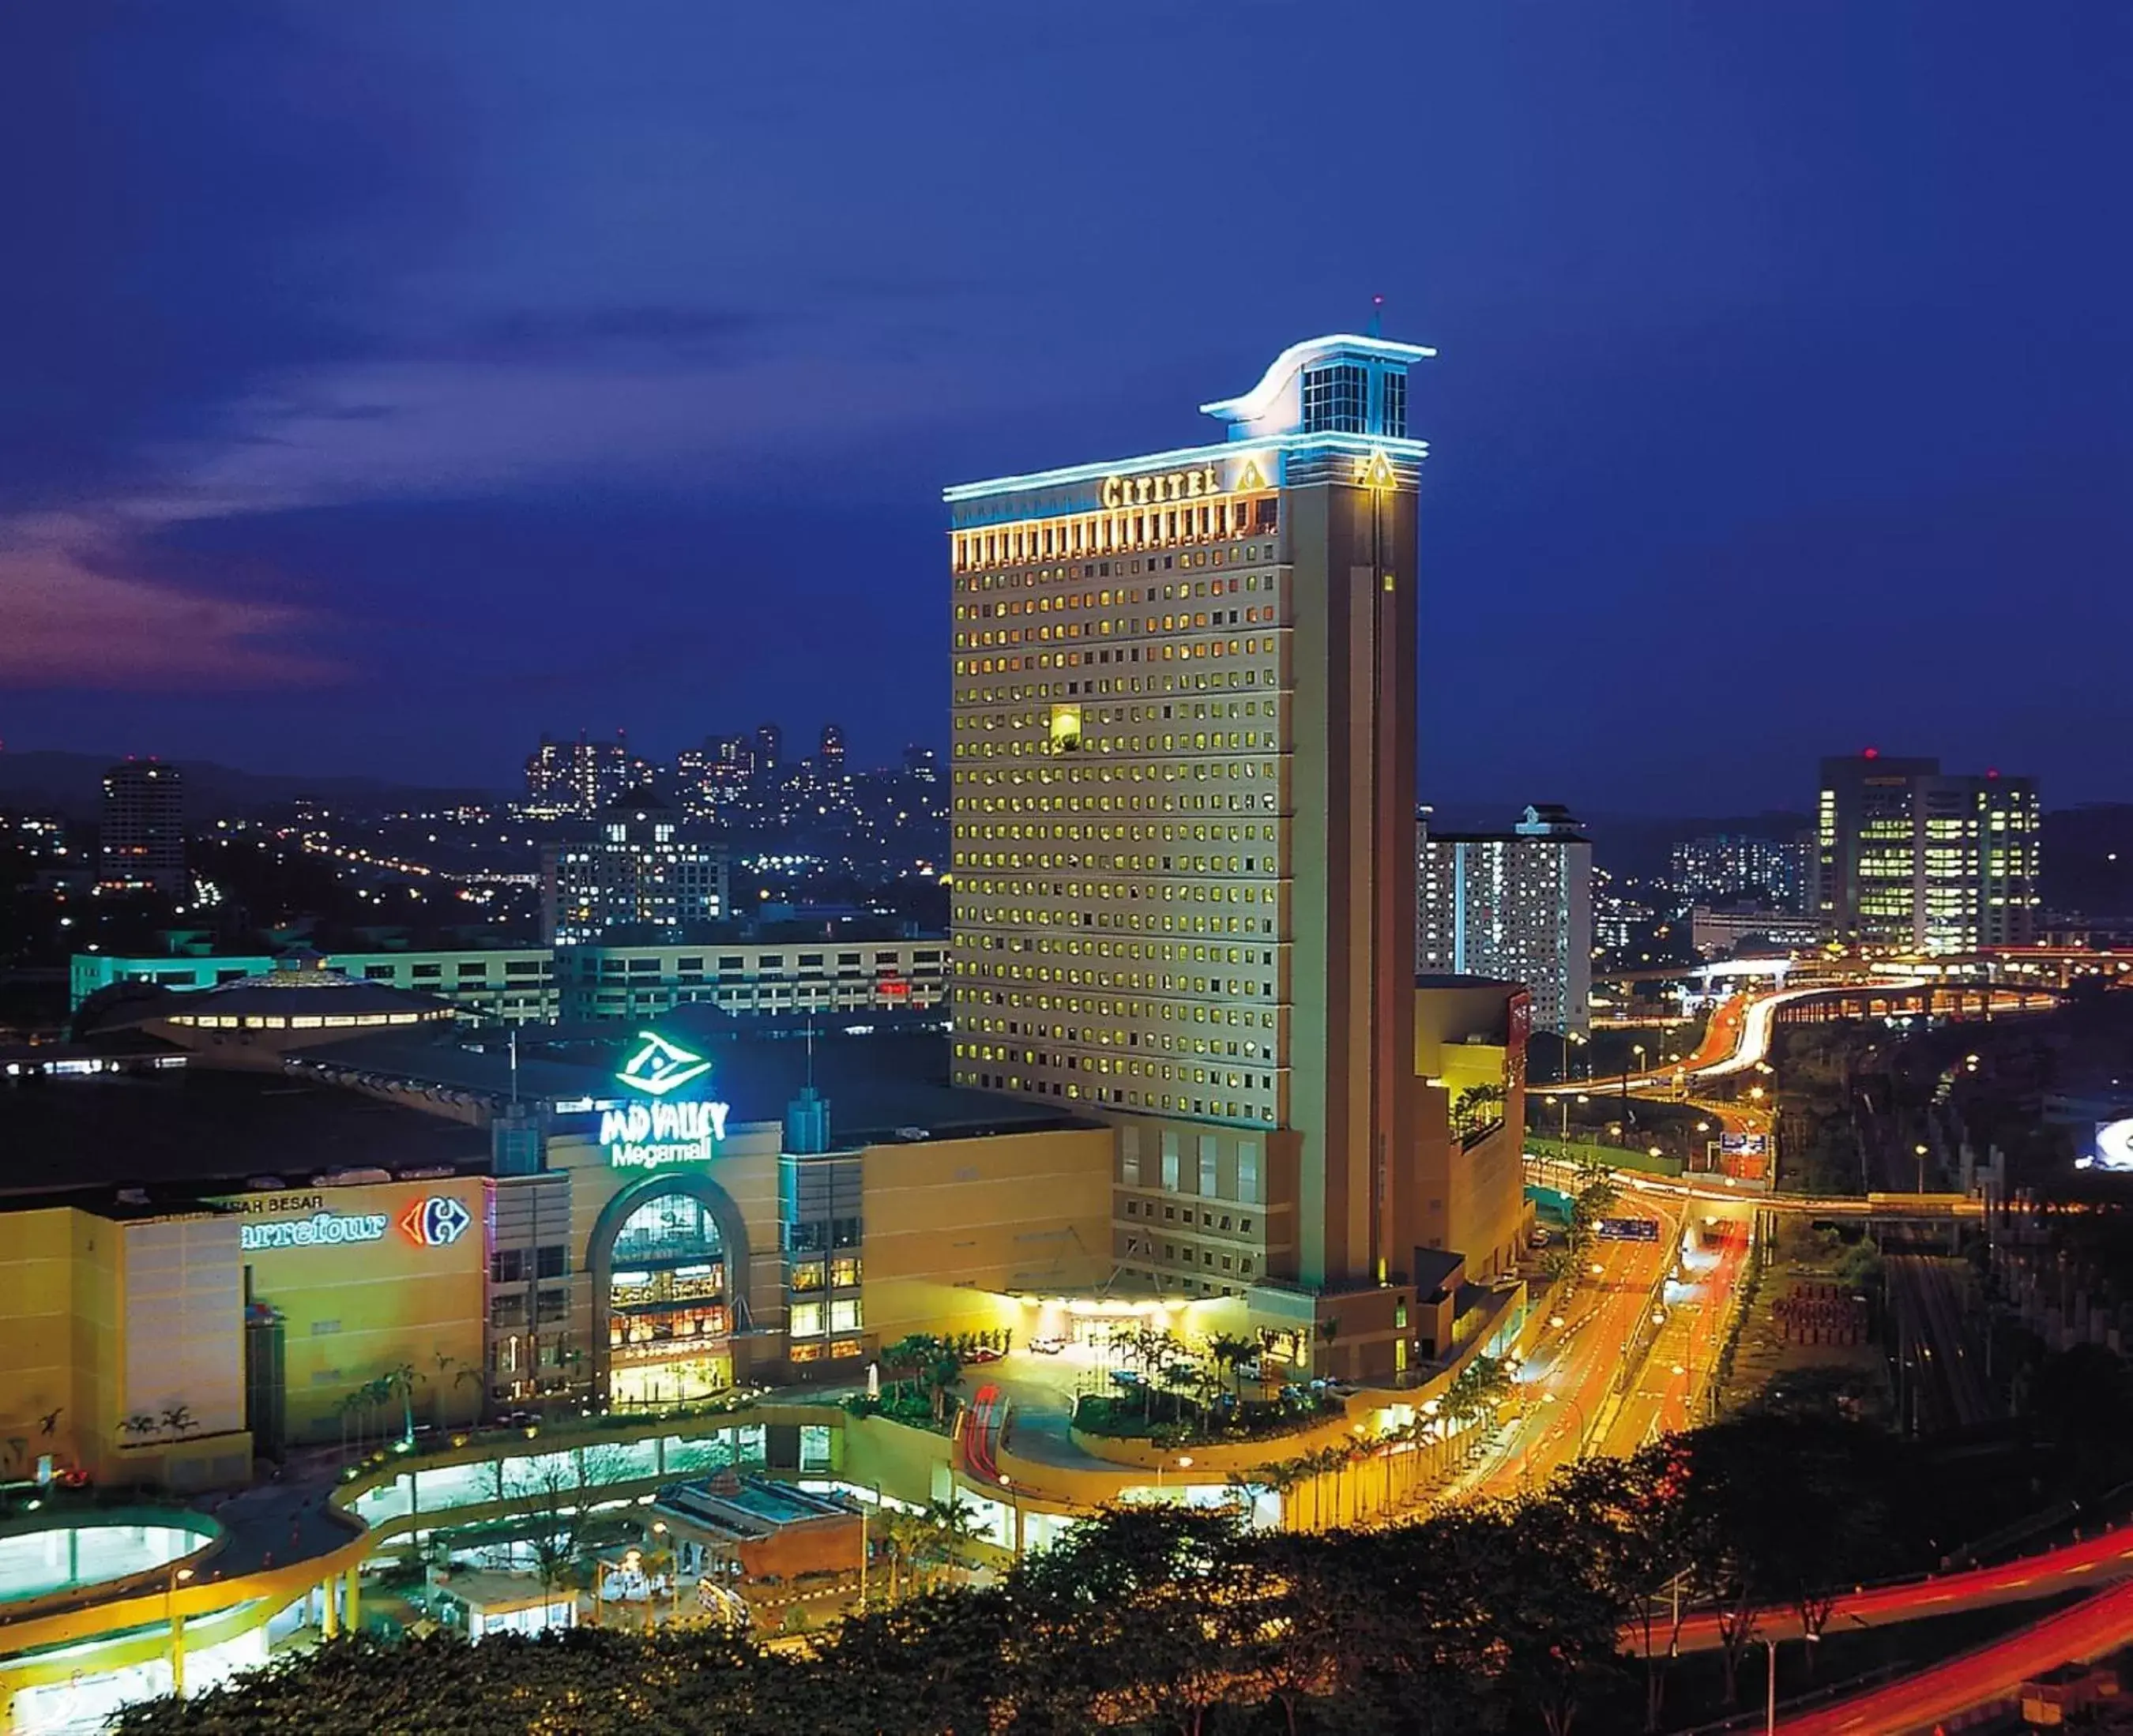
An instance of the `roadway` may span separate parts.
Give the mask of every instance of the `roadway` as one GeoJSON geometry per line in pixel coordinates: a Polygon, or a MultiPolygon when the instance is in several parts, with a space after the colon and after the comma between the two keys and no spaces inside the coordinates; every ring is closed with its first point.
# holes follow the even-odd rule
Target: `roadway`
{"type": "Polygon", "coordinates": [[[1595,1241],[1574,1294],[1566,1302],[1548,1301],[1556,1310],[1518,1373],[1514,1423],[1485,1455],[1456,1478],[1437,1498],[1509,1496],[1522,1488],[1538,1487],[1583,1453],[1608,1419],[1625,1356],[1647,1332],[1645,1317],[1671,1262],[1680,1231],[1680,1212],[1663,1201],[1641,1201],[1622,1207],[1615,1215],[1655,1221],[1659,1227],[1655,1241],[1595,1241]]]}
{"type": "MultiPolygon", "coordinates": [[[[2031,1556],[1990,1565],[1862,1589],[1837,1599],[1827,1627],[1880,1627],[2006,1604],[2024,1602],[2087,1589],[2133,1574],[2133,1527],[2105,1530],[2031,1556]]],[[[1694,1612],[1683,1619],[1678,1647],[1684,1652],[1714,1649],[1721,1644],[1717,1617],[1712,1612],[1694,1612]]],[[[1803,1632],[1796,1613],[1780,1608],[1765,1610],[1758,1619],[1756,1634],[1782,1641],[1800,1639],[1803,1632]]],[[[2133,1627],[2127,1628],[2124,1638],[2133,1641],[2133,1627]]]]}
{"type": "Polygon", "coordinates": [[[1726,1318],[1750,1249],[1749,1208],[1737,1207],[1733,1214],[1692,1217],[1676,1276],[1668,1277],[1660,1299],[1665,1318],[1647,1354],[1635,1368],[1597,1440],[1597,1450],[1618,1457],[1631,1455],[1664,1433],[1686,1429],[1702,1420],[1717,1349],[1723,1339],[1726,1318]]]}
{"type": "Polygon", "coordinates": [[[2118,1650],[2133,1638],[2133,1584],[2121,1584],[1995,1642],[1869,1692],[1779,1720],[1778,1728],[1798,1736],[1903,1736],[1903,1733],[1929,1730],[1967,1710],[2014,1699],[2023,1682],[2066,1662],[2093,1659],[2118,1650]]]}

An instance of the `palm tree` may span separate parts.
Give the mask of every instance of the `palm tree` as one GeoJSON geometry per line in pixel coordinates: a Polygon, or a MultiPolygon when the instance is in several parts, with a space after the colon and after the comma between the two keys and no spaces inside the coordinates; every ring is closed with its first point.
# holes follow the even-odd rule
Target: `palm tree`
{"type": "Polygon", "coordinates": [[[1254,1339],[1218,1334],[1209,1341],[1208,1352],[1218,1368],[1226,1369],[1231,1379],[1235,1393],[1241,1402],[1241,1369],[1245,1363],[1256,1359],[1259,1353],[1259,1344],[1254,1339]]]}
{"type": "Polygon", "coordinates": [[[403,1362],[388,1370],[381,1378],[388,1404],[396,1395],[400,1401],[402,1416],[402,1443],[412,1446],[415,1432],[413,1416],[412,1397],[416,1383],[422,1378],[412,1363],[403,1362]]]}
{"type": "Polygon", "coordinates": [[[1317,1323],[1317,1338],[1327,1353],[1329,1363],[1331,1349],[1339,1334],[1341,1325],[1338,1316],[1329,1316],[1317,1323]]]}
{"type": "Polygon", "coordinates": [[[982,1533],[979,1509],[957,1495],[946,1500],[932,1499],[921,1515],[922,1557],[939,1570],[957,1567],[964,1563],[969,1543],[982,1533]]]}
{"type": "Polygon", "coordinates": [[[137,1441],[154,1432],[158,1426],[157,1417],[148,1412],[136,1412],[121,1419],[117,1426],[120,1432],[137,1441]]]}
{"type": "Polygon", "coordinates": [[[180,1440],[185,1439],[198,1421],[186,1403],[181,1402],[166,1407],[160,1414],[160,1426],[180,1440]]]}

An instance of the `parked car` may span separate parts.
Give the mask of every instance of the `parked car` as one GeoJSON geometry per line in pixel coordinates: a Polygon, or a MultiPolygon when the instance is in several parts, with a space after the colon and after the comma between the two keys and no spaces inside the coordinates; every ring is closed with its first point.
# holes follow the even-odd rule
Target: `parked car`
{"type": "Polygon", "coordinates": [[[1030,1339],[1027,1347],[1032,1354],[1051,1356],[1061,1354],[1066,1347],[1066,1339],[1057,1337],[1041,1337],[1030,1339]]]}
{"type": "Polygon", "coordinates": [[[997,1349],[990,1346],[976,1346],[967,1352],[964,1359],[966,1365],[982,1365],[1000,1361],[1003,1353],[997,1349]]]}
{"type": "Polygon", "coordinates": [[[1550,1232],[1544,1228],[1537,1227],[1530,1232],[1527,1239],[1529,1247],[1536,1249],[1547,1248],[1552,1239],[1550,1232]]]}

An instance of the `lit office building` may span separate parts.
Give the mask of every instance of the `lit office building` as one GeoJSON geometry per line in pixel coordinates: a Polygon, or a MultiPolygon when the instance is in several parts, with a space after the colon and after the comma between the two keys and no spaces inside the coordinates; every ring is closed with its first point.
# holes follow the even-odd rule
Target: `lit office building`
{"type": "Polygon", "coordinates": [[[1901,951],[1955,952],[2031,943],[2038,911],[2041,815],[2034,778],[1942,773],[1937,758],[1890,758],[1871,748],[1860,754],[1822,761],[1818,807],[1818,915],[1834,935],[1857,945],[1901,951]]]}
{"type": "Polygon", "coordinates": [[[186,888],[182,776],[177,767],[153,761],[128,761],[111,767],[104,778],[99,835],[99,884],[107,889],[177,893],[186,888]]]}
{"type": "MultiPolygon", "coordinates": [[[[1426,445],[1408,435],[1408,370],[1431,351],[1372,338],[1331,337],[1292,347],[1247,395],[1202,406],[1227,428],[1223,442],[952,488],[954,896],[951,978],[957,1083],[1093,1107],[1119,1126],[1121,1200],[1168,1229],[1116,1225],[1123,1270],[1192,1291],[1251,1295],[1254,1313],[1313,1306],[1331,1290],[1383,1283],[1413,1264],[1432,1184],[1418,1140],[1412,881],[1418,483],[1426,445]]],[[[1393,1359],[1397,1296],[1384,1290],[1384,1321],[1352,1293],[1341,1299],[1361,1359],[1393,1359]]]]}
{"type": "Polygon", "coordinates": [[[842,726],[831,722],[824,725],[821,733],[816,768],[818,776],[823,781],[841,781],[845,773],[846,749],[842,726]]]}
{"type": "Polygon", "coordinates": [[[1556,805],[1529,805],[1509,834],[1432,834],[1425,808],[1417,820],[1418,876],[1417,963],[1419,971],[1484,975],[1519,982],[1530,991],[1534,1027],[1568,1035],[1589,1036],[1593,934],[1591,845],[1567,810],[1556,805]]]}
{"type": "Polygon", "coordinates": [[[543,854],[543,940],[551,945],[569,946],[620,938],[615,931],[631,931],[644,938],[682,938],[691,926],[719,921],[728,911],[728,863],[725,847],[688,834],[682,816],[656,796],[645,793],[610,806],[590,834],[545,848],[543,854]]]}

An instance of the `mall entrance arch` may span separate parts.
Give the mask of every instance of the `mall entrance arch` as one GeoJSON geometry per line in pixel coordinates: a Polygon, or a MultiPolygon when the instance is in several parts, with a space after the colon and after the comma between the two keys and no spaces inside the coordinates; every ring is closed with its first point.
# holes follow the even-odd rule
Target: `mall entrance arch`
{"type": "Polygon", "coordinates": [[[586,1257],[594,1291],[593,1380],[595,1392],[613,1408],[656,1408],[709,1396],[734,1383],[733,1334],[747,1328],[749,1253],[745,1223],[732,1196],[709,1177],[693,1171],[652,1171],[609,1200],[595,1222],[586,1257]]]}

